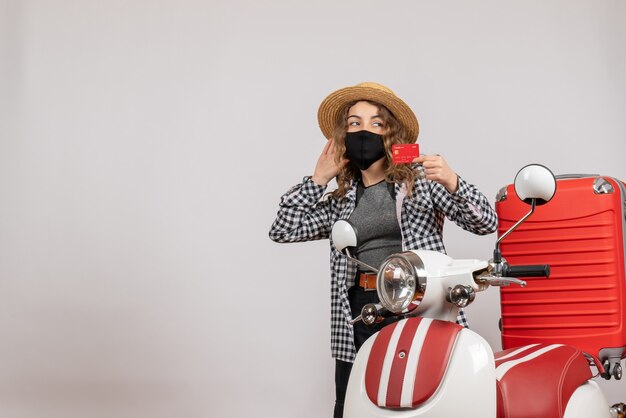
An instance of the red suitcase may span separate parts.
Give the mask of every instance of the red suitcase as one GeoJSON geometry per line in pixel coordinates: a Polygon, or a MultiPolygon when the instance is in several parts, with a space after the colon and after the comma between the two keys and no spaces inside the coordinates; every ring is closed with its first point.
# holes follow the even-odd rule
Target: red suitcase
{"type": "MultiPolygon", "coordinates": [[[[561,343],[575,346],[601,359],[609,374],[621,379],[620,359],[626,355],[626,316],[625,249],[624,242],[626,190],[621,181],[608,177],[578,175],[574,176],[557,176],[557,192],[549,203],[538,207],[533,215],[508,237],[503,240],[501,246],[502,253],[510,265],[527,264],[551,264],[550,278],[528,278],[526,287],[512,286],[501,288],[500,294],[502,318],[501,323],[503,349],[535,343],[561,343]]],[[[509,185],[498,194],[496,208],[499,218],[499,235],[503,233],[529,211],[529,207],[516,197],[513,186],[509,185]]]]}

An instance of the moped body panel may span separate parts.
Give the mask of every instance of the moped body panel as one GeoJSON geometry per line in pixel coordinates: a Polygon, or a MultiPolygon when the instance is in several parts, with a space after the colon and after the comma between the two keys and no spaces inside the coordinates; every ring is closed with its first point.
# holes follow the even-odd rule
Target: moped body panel
{"type": "Polygon", "coordinates": [[[607,400],[596,382],[592,381],[588,381],[582,385],[574,392],[567,405],[563,418],[611,418],[612,416],[609,410],[607,400]]]}
{"type": "MultiPolygon", "coordinates": [[[[468,329],[461,329],[457,334],[445,370],[432,395],[415,408],[387,408],[378,406],[368,395],[366,384],[367,367],[373,346],[380,332],[368,340],[361,348],[354,363],[347,390],[344,414],[345,418],[393,418],[462,416],[472,418],[496,418],[496,406],[495,365],[492,351],[487,342],[479,335],[468,329]]],[[[417,362],[429,362],[428,358],[420,356],[417,362]]],[[[411,318],[403,321],[419,320],[422,318],[411,318]]],[[[420,344],[418,337],[413,347],[420,344]]]]}

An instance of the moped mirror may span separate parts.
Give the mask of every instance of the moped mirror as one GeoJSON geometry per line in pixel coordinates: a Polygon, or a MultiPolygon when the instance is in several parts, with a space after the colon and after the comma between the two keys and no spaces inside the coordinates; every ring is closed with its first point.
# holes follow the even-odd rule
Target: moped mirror
{"type": "Polygon", "coordinates": [[[331,232],[331,237],[334,247],[352,261],[360,265],[366,269],[377,273],[378,269],[358,260],[350,255],[349,249],[357,247],[357,232],[352,224],[346,220],[338,220],[333,226],[331,232]]]}
{"type": "Polygon", "coordinates": [[[547,167],[537,164],[532,164],[524,167],[517,173],[514,182],[514,188],[517,195],[524,203],[532,204],[533,199],[536,205],[542,205],[550,201],[553,197],[556,191],[556,179],[553,173],[547,167]]]}
{"type": "Polygon", "coordinates": [[[552,172],[547,167],[537,164],[531,164],[522,168],[517,174],[514,181],[514,188],[517,195],[522,201],[531,205],[530,211],[521,219],[501,236],[496,243],[496,248],[494,252],[494,261],[499,264],[501,261],[500,242],[503,240],[529,217],[533,214],[537,205],[543,205],[552,199],[556,192],[556,178],[552,172]]]}
{"type": "Polygon", "coordinates": [[[331,235],[334,247],[340,252],[343,253],[348,247],[357,247],[357,236],[356,232],[354,228],[348,221],[344,220],[340,220],[334,223],[332,228],[331,235]]]}

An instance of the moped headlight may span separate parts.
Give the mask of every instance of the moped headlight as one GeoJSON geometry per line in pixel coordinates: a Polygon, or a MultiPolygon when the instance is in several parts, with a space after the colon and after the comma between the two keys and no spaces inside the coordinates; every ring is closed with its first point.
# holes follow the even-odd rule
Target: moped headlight
{"type": "Polygon", "coordinates": [[[385,308],[394,313],[399,313],[408,308],[412,302],[422,300],[426,290],[426,272],[421,258],[413,252],[408,251],[402,253],[391,255],[383,262],[377,276],[377,290],[381,303],[385,308]]]}

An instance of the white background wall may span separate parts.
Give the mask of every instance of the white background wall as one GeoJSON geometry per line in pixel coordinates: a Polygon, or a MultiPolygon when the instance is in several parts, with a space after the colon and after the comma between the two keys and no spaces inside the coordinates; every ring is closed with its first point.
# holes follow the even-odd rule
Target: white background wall
{"type": "MultiPolygon", "coordinates": [[[[499,188],[512,180],[518,168],[530,162],[542,162],[558,173],[593,172],[625,178],[626,82],[626,6],[623,0],[449,1],[335,1],[181,0],[177,1],[1,0],[0,9],[0,417],[12,417],[330,417],[334,398],[333,367],[329,347],[328,242],[278,245],[266,238],[282,193],[312,171],[323,142],[315,117],[319,102],[332,90],[363,81],[378,81],[391,87],[414,109],[420,121],[422,152],[444,154],[451,166],[493,200],[499,188]]],[[[451,225],[446,228],[447,251],[456,258],[489,258],[494,236],[475,237],[451,225]]],[[[471,324],[498,349],[498,295],[492,289],[468,310],[471,324]]],[[[605,384],[610,402],[624,400],[624,382],[605,384]]]]}

